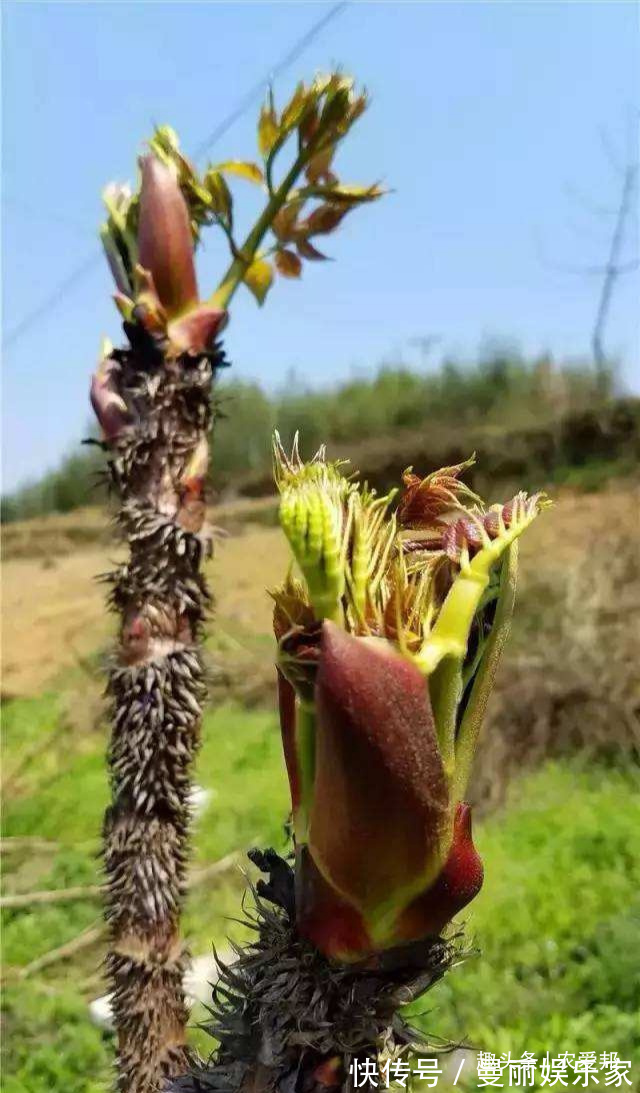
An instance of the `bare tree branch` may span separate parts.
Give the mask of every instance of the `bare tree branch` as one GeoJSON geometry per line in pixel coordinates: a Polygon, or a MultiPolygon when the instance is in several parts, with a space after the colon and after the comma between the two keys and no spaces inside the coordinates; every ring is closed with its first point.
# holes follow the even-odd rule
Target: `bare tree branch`
{"type": "MultiPolygon", "coordinates": [[[[81,901],[98,898],[104,894],[105,889],[103,885],[72,886],[64,889],[47,889],[22,893],[10,894],[0,897],[0,908],[20,908],[36,905],[81,901]]],[[[194,887],[227,870],[239,861],[244,851],[233,851],[219,860],[191,870],[188,876],[188,888],[194,887]]]]}
{"type": "Polygon", "coordinates": [[[638,167],[637,163],[629,163],[625,169],[619,207],[610,247],[609,256],[605,269],[601,293],[592,335],[592,349],[597,371],[599,385],[603,391],[606,380],[607,362],[604,347],[604,335],[615,284],[621,274],[620,255],[624,241],[627,222],[631,209],[637,181],[638,167]]]}

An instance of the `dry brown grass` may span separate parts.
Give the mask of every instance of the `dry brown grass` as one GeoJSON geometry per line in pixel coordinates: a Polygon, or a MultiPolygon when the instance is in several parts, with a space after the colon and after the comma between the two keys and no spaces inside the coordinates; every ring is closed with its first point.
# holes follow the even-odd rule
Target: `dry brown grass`
{"type": "MultiPolygon", "coordinates": [[[[109,569],[118,556],[117,548],[93,545],[67,553],[42,557],[12,557],[3,563],[3,604],[2,617],[3,693],[14,697],[35,694],[49,686],[55,686],[60,673],[85,663],[86,658],[108,645],[114,622],[104,610],[104,588],[94,580],[96,575],[109,569]]],[[[287,559],[285,544],[276,528],[256,528],[249,526],[241,533],[219,541],[214,559],[207,568],[217,603],[215,630],[226,661],[237,649],[244,658],[244,642],[269,633],[271,608],[264,589],[282,579],[287,559]]]]}
{"type": "Polygon", "coordinates": [[[475,801],[489,808],[501,802],[512,776],[551,757],[577,753],[587,758],[640,761],[640,690],[637,667],[640,650],[640,552],[638,546],[638,496],[633,490],[580,498],[567,496],[529,538],[523,551],[521,593],[508,656],[500,672],[476,766],[473,791],[475,801]]]}

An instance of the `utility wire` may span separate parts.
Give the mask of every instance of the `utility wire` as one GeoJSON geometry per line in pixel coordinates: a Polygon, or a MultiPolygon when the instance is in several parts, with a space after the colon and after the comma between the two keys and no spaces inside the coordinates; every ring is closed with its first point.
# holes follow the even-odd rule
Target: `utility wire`
{"type": "MultiPolygon", "coordinates": [[[[192,157],[198,159],[216,143],[249,108],[257,97],[271,81],[284,72],[303,52],[324,28],[331,21],[347,7],[350,0],[340,0],[309,29],[267,74],[254,84],[233,109],[196,148],[192,157]]],[[[102,251],[96,251],[87,256],[58,286],[55,290],[20,320],[6,335],[4,339],[5,348],[12,345],[36,322],[47,314],[71,291],[81,282],[82,278],[102,260],[102,251]]]]}
{"type": "Polygon", "coordinates": [[[239,117],[243,115],[253,102],[275,78],[282,74],[304,51],[311,42],[330,21],[348,6],[348,0],[343,0],[337,3],[313,25],[282,59],[252,87],[240,101],[237,106],[212,132],[207,138],[199,144],[194,152],[194,158],[198,159],[216,143],[227,131],[239,117]]]}

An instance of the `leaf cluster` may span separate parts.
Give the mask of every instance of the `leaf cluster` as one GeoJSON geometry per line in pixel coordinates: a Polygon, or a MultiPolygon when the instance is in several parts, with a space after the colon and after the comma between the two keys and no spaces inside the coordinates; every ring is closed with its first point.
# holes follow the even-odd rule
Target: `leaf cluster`
{"type": "MultiPolygon", "coordinates": [[[[149,150],[174,171],[189,210],[194,246],[198,245],[203,227],[215,225],[225,234],[232,259],[241,268],[238,277],[262,305],[273,282],[275,269],[284,278],[300,278],[303,260],[319,261],[327,257],[315,245],[316,238],[334,232],[352,208],[379,198],[385,191],[378,185],[361,186],[342,183],[335,171],[334,159],[338,146],[367,107],[366,92],[355,92],[353,80],[339,73],[319,76],[308,86],[300,82],[288,102],[278,112],[271,89],[258,119],[257,136],[259,162],[235,159],[207,165],[202,174],[182,152],[176,132],[169,126],[158,127],[149,141],[149,150]],[[238,178],[259,187],[265,194],[266,206],[243,244],[239,243],[236,233],[234,198],[229,182],[238,178]],[[279,182],[275,182],[275,171],[292,145],[295,150],[279,182]],[[264,237],[270,232],[272,238],[263,246],[264,237]]],[[[112,183],[103,193],[108,215],[100,233],[118,289],[130,297],[135,292],[134,273],[138,259],[137,238],[141,184],[134,189],[112,183]]]]}
{"type": "Polygon", "coordinates": [[[266,256],[259,256],[246,273],[245,281],[261,303],[273,280],[273,266],[282,277],[300,278],[304,260],[319,261],[328,258],[315,244],[317,237],[330,234],[337,229],[347,214],[357,206],[378,199],[385,191],[377,184],[366,186],[341,183],[334,162],[338,147],[367,106],[367,92],[356,92],[353,79],[340,73],[319,76],[308,86],[300,81],[290,99],[279,113],[276,108],[272,91],[268,95],[258,121],[258,146],[263,165],[261,173],[270,198],[278,207],[270,226],[274,242],[266,256]],[[278,158],[285,146],[293,143],[297,146],[296,158],[287,178],[293,173],[302,175],[301,184],[283,194],[273,178],[278,158]],[[258,270],[260,274],[258,285],[253,285],[258,270]],[[273,254],[273,265],[266,259],[273,254]]]}

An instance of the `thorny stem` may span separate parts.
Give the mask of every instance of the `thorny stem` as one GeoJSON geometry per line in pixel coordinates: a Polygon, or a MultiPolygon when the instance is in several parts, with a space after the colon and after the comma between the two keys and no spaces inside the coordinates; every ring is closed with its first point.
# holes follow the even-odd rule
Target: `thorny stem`
{"type": "Polygon", "coordinates": [[[112,729],[109,757],[111,800],[104,823],[104,850],[106,914],[110,936],[105,968],[111,984],[117,1040],[118,1089],[123,1093],[157,1093],[167,1079],[183,1072],[187,1066],[186,1025],[188,1014],[182,981],[188,957],[180,936],[180,913],[186,885],[192,765],[199,742],[201,711],[206,692],[199,640],[209,597],[200,566],[209,549],[210,535],[206,527],[204,498],[184,490],[183,479],[193,455],[208,437],[211,415],[211,383],[221,357],[218,351],[170,362],[139,331],[128,349],[114,351],[118,395],[124,404],[138,413],[138,421],[117,435],[108,445],[112,480],[122,500],[117,523],[130,548],[127,564],[108,575],[113,585],[109,603],[121,616],[119,649],[110,674],[112,729]]]}

